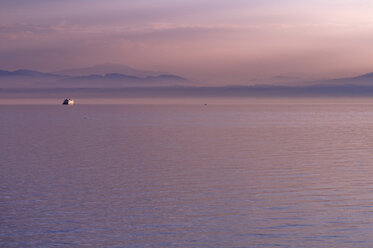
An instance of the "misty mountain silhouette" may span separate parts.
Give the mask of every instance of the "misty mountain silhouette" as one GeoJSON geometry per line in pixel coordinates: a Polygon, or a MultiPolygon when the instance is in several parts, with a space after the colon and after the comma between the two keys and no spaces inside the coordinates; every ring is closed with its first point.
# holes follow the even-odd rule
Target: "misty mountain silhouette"
{"type": "Polygon", "coordinates": [[[354,77],[356,79],[361,79],[362,78],[366,79],[370,78],[368,79],[373,79],[373,72],[365,74],[364,74],[360,76],[354,77]]]}
{"type": "Polygon", "coordinates": [[[153,76],[140,77],[136,76],[117,73],[108,73],[103,75],[95,74],[84,76],[78,76],[62,75],[22,69],[21,70],[10,71],[0,70],[0,87],[5,88],[22,87],[27,88],[42,87],[46,88],[73,87],[115,87],[138,86],[167,86],[176,85],[189,84],[192,82],[185,78],[171,74],[164,74],[153,76]]]}
{"type": "Polygon", "coordinates": [[[373,72],[372,72],[370,73],[369,73],[353,77],[340,78],[334,79],[325,80],[321,80],[314,82],[310,83],[312,84],[325,85],[373,85],[373,72]]]}
{"type": "Polygon", "coordinates": [[[10,71],[0,70],[0,76],[16,76],[33,77],[61,77],[63,76],[49,73],[44,73],[36,71],[23,69],[19,69],[21,70],[10,71]]]}
{"type": "Polygon", "coordinates": [[[139,77],[128,75],[116,73],[111,73],[103,75],[95,75],[72,77],[66,77],[57,81],[62,82],[64,86],[77,87],[113,87],[136,86],[161,86],[184,85],[182,84],[190,85],[190,81],[187,79],[179,76],[168,74],[156,76],[139,77]]]}
{"type": "Polygon", "coordinates": [[[369,73],[354,77],[317,81],[301,83],[293,86],[275,85],[228,86],[198,86],[187,79],[173,74],[162,74],[155,76],[149,76],[141,77],[118,73],[108,73],[103,75],[95,74],[83,76],[77,76],[61,75],[28,70],[22,70],[10,71],[0,70],[0,87],[3,93],[8,91],[5,89],[18,89],[23,92],[31,92],[26,89],[42,90],[40,92],[58,92],[71,89],[98,94],[102,92],[108,95],[126,96],[131,94],[137,96],[187,96],[198,97],[202,96],[221,97],[237,97],[276,96],[373,96],[373,73],[369,73]]]}
{"type": "Polygon", "coordinates": [[[84,68],[77,68],[75,69],[61,70],[53,73],[61,75],[78,76],[100,75],[113,74],[111,73],[117,74],[121,74],[139,77],[156,76],[158,76],[162,74],[165,74],[165,72],[156,72],[152,71],[142,70],[135,69],[131,67],[119,64],[108,63],[102,64],[84,68]]]}

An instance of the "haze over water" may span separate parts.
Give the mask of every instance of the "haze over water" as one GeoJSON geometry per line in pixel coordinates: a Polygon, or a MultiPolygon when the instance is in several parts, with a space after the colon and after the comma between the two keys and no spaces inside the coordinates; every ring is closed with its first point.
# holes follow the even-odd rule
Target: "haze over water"
{"type": "Polygon", "coordinates": [[[0,105],[0,223],[0,247],[372,247],[373,175],[371,171],[373,135],[373,101],[353,102],[341,99],[316,104],[309,101],[283,102],[262,102],[243,104],[174,105],[170,104],[100,105],[78,105],[71,107],[55,105],[0,105]]]}
{"type": "Polygon", "coordinates": [[[373,158],[373,73],[372,26],[373,0],[234,0],[153,0],[0,0],[0,247],[16,248],[83,247],[91,248],[196,247],[216,248],[221,247],[373,247],[373,180],[371,166],[373,158]],[[60,106],[65,97],[75,100],[75,106],[60,106]]]}

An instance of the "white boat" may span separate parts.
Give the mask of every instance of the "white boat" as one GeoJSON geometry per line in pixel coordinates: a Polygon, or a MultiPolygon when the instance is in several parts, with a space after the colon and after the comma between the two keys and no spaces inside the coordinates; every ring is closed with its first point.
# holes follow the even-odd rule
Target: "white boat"
{"type": "Polygon", "coordinates": [[[69,98],[66,98],[63,102],[62,104],[65,105],[74,105],[74,100],[69,98]]]}

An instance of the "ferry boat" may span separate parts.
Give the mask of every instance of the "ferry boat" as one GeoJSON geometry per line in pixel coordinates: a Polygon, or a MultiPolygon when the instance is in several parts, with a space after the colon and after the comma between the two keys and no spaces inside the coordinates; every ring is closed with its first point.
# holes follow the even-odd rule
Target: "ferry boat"
{"type": "Polygon", "coordinates": [[[63,102],[62,104],[65,105],[74,105],[74,100],[69,98],[66,98],[63,102]]]}

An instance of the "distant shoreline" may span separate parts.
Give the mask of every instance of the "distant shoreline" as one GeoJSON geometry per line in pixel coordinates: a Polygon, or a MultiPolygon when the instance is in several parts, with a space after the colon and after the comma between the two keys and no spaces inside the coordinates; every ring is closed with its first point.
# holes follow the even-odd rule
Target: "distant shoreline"
{"type": "Polygon", "coordinates": [[[300,87],[298,86],[227,86],[205,87],[190,87],[186,86],[164,87],[137,87],[115,88],[0,88],[0,98],[62,98],[66,97],[79,98],[167,98],[177,98],[181,97],[194,98],[207,98],[212,97],[216,98],[235,97],[240,98],[273,97],[277,98],[286,97],[373,97],[373,86],[351,85],[316,85],[300,87]]]}

